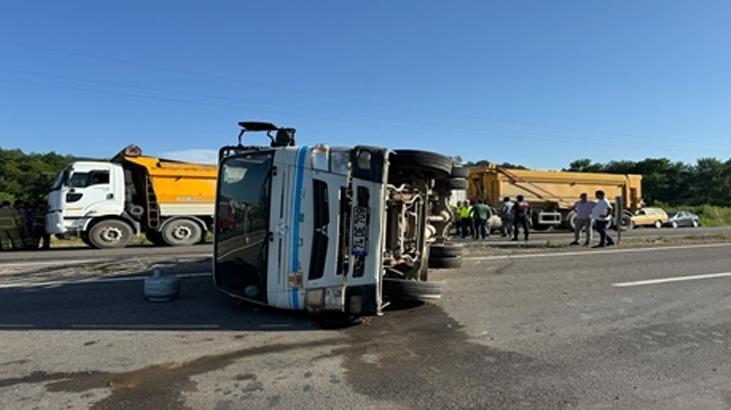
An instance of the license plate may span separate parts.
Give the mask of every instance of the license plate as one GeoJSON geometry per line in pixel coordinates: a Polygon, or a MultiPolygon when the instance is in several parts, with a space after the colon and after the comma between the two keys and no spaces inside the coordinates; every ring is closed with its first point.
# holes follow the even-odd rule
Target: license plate
{"type": "Polygon", "coordinates": [[[369,212],[367,207],[358,207],[353,208],[353,217],[352,248],[352,254],[359,256],[363,256],[367,254],[368,240],[368,220],[369,212]]]}

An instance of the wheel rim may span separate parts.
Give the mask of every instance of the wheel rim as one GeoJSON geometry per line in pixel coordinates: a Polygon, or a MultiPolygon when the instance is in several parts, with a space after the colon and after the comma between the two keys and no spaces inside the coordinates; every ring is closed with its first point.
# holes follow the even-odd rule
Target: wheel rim
{"type": "Polygon", "coordinates": [[[115,226],[104,227],[100,234],[100,237],[103,241],[111,243],[115,243],[119,242],[123,238],[124,234],[120,228],[115,226]]]}
{"type": "Polygon", "coordinates": [[[173,237],[177,240],[186,240],[190,239],[193,235],[193,230],[190,226],[183,224],[178,225],[174,226],[171,233],[173,237]]]}

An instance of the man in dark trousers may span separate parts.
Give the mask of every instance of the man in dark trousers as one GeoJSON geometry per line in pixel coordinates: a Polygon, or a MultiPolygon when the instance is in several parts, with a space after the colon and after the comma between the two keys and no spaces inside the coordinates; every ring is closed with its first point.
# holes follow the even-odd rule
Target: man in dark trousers
{"type": "Polygon", "coordinates": [[[612,217],[613,208],[609,201],[605,197],[605,193],[602,191],[596,191],[595,195],[597,200],[592,212],[592,218],[596,227],[596,229],[600,236],[600,243],[592,248],[601,248],[607,246],[612,246],[615,244],[612,238],[607,234],[607,228],[612,217]]]}
{"type": "Polygon", "coordinates": [[[513,207],[513,227],[514,225],[513,241],[517,241],[518,239],[520,228],[523,228],[525,242],[527,242],[529,238],[529,225],[531,213],[531,207],[529,203],[525,201],[523,196],[519,195],[516,202],[513,207]]]}
{"type": "Polygon", "coordinates": [[[473,208],[474,230],[474,239],[478,240],[479,239],[485,240],[490,234],[489,230],[488,221],[492,214],[490,207],[484,203],[483,199],[479,199],[477,203],[473,208]]]}

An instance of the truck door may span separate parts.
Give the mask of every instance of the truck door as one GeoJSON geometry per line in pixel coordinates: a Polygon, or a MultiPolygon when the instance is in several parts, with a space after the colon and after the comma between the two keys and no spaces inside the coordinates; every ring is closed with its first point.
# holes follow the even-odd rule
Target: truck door
{"type": "Polygon", "coordinates": [[[115,204],[118,200],[112,187],[112,171],[111,167],[105,167],[101,167],[85,170],[78,170],[74,169],[69,177],[66,195],[63,199],[66,205],[65,217],[75,217],[101,215],[106,213],[107,204],[115,204]]]}

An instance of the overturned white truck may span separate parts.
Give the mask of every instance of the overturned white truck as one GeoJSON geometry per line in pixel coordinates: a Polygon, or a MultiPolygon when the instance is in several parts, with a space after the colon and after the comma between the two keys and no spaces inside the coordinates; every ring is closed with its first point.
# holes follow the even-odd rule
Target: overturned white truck
{"type": "Polygon", "coordinates": [[[432,299],[441,297],[440,283],[428,282],[428,268],[455,268],[460,266],[461,247],[449,244],[448,233],[453,217],[447,203],[452,189],[465,189],[466,170],[455,166],[450,158],[436,153],[412,150],[394,150],[364,146],[346,148],[323,145],[295,147],[294,129],[278,127],[270,123],[240,122],[239,144],[221,148],[215,222],[214,281],[217,288],[235,298],[285,309],[306,310],[313,313],[336,312],[354,316],[377,314],[394,299],[432,299]],[[271,140],[270,146],[244,146],[241,141],[245,132],[266,132],[271,140]]]}

